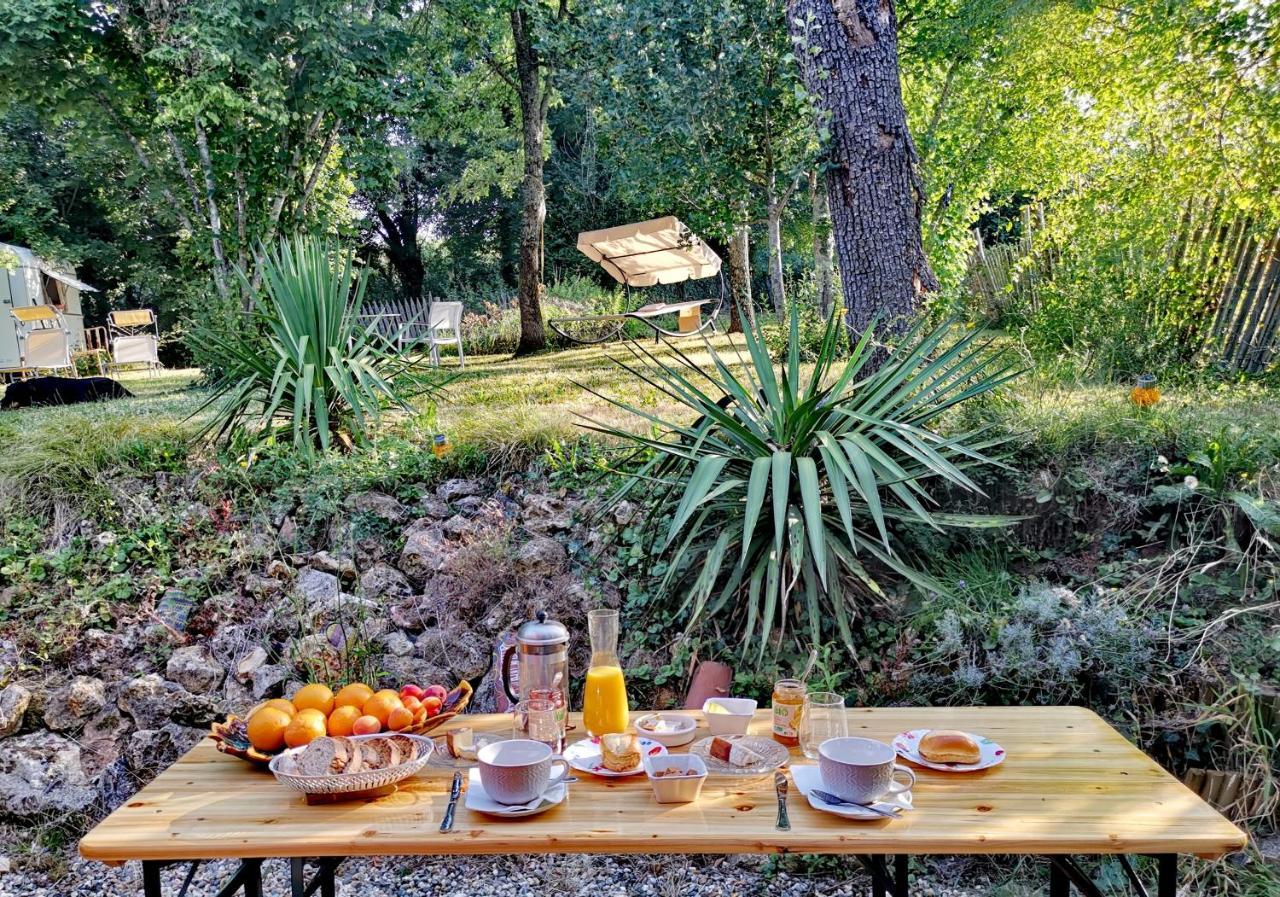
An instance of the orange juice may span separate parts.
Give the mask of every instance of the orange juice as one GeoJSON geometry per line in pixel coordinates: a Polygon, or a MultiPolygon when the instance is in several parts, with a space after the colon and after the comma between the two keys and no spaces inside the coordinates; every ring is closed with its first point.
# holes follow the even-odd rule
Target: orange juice
{"type": "Polygon", "coordinates": [[[593,736],[626,731],[629,719],[625,680],[621,666],[591,666],[587,672],[584,693],[583,721],[588,732],[593,736]]]}

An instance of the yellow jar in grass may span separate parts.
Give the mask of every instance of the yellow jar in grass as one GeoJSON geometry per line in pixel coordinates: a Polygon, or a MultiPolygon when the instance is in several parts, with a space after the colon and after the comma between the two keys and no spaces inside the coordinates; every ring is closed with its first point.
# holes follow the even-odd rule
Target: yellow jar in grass
{"type": "Polygon", "coordinates": [[[1130,392],[1130,400],[1139,407],[1151,407],[1161,400],[1161,393],[1157,385],[1157,380],[1153,375],[1143,374],[1137,378],[1136,384],[1130,392]]]}

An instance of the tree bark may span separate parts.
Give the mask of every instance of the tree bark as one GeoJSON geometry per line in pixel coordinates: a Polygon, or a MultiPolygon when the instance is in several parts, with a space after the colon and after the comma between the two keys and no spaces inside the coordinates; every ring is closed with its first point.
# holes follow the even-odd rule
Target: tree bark
{"type": "Polygon", "coordinates": [[[522,208],[519,248],[518,302],[521,332],[515,355],[519,356],[546,348],[546,339],[541,306],[542,276],[542,233],[546,215],[543,150],[549,91],[544,83],[541,63],[526,10],[517,2],[510,15],[514,42],[517,89],[521,112],[523,156],[524,160],[521,190],[522,208]]]}
{"type": "Polygon", "coordinates": [[[750,227],[744,223],[735,227],[729,239],[729,274],[731,309],[730,332],[743,332],[744,327],[743,318],[754,331],[755,325],[754,309],[752,301],[750,266],[750,227]]]}
{"type": "Polygon", "coordinates": [[[788,0],[788,25],[807,89],[814,98],[818,116],[830,130],[828,190],[847,326],[858,335],[879,318],[892,330],[900,330],[918,308],[922,294],[938,288],[922,247],[921,220],[923,197],[916,150],[907,127],[899,73],[895,11],[892,0],[788,0]]]}
{"type": "Polygon", "coordinates": [[[833,262],[834,250],[830,211],[825,187],[817,169],[812,169],[808,174],[812,216],[815,298],[821,317],[825,320],[830,317],[834,304],[834,275],[833,262]]]}
{"type": "Polygon", "coordinates": [[[767,198],[767,238],[769,289],[775,312],[780,321],[785,317],[785,288],[783,272],[781,225],[783,210],[786,204],[786,198],[777,194],[776,185],[772,185],[767,198]]]}

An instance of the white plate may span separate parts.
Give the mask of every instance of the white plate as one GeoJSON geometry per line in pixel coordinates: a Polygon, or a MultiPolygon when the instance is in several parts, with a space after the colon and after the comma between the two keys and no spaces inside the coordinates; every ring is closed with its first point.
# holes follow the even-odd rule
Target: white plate
{"type": "Polygon", "coordinates": [[[562,803],[567,795],[567,786],[563,780],[551,785],[536,801],[526,805],[509,805],[500,803],[492,799],[485,791],[481,782],[479,768],[474,768],[469,771],[468,785],[464,798],[464,806],[471,810],[495,816],[515,818],[536,815],[562,803]]]}
{"type": "Polygon", "coordinates": [[[725,740],[745,746],[763,757],[763,762],[748,766],[736,766],[710,756],[710,746],[716,735],[700,740],[691,746],[689,752],[703,759],[711,776],[741,778],[755,778],[772,773],[789,762],[791,755],[787,748],[770,738],[753,736],[718,736],[725,740]]]}
{"type": "MultiPolygon", "coordinates": [[[[829,804],[811,793],[813,789],[825,790],[819,767],[815,765],[797,765],[791,767],[791,774],[797,788],[806,798],[812,808],[846,818],[858,820],[881,820],[885,818],[881,815],[863,807],[855,805],[837,805],[829,804]]],[[[889,810],[909,811],[913,809],[913,792],[907,791],[876,802],[874,806],[880,809],[889,810]]]]}
{"type": "Polygon", "coordinates": [[[997,743],[980,735],[965,733],[979,744],[982,759],[976,764],[940,763],[927,760],[919,754],[918,747],[920,741],[931,729],[921,728],[902,733],[893,739],[892,745],[899,756],[921,766],[936,770],[948,772],[973,772],[996,766],[1004,762],[1005,750],[997,743]]]}
{"type": "Polygon", "coordinates": [[[657,757],[667,754],[667,748],[658,742],[645,737],[638,738],[642,760],[633,769],[623,772],[617,772],[604,767],[599,737],[586,737],[567,746],[562,755],[565,761],[576,770],[604,777],[624,777],[644,773],[643,756],[657,757]]]}

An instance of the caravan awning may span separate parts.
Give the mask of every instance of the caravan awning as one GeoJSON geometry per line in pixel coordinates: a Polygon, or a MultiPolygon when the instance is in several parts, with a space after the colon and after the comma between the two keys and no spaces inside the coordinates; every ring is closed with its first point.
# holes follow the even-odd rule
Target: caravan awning
{"type": "Polygon", "coordinates": [[[56,270],[42,260],[37,260],[37,264],[42,273],[52,278],[76,289],[82,292],[93,292],[97,291],[95,288],[77,279],[72,275],[56,270]]]}
{"type": "Polygon", "coordinates": [[[619,283],[641,287],[682,282],[716,275],[721,269],[721,258],[695,234],[672,215],[642,222],[580,233],[577,242],[578,250],[600,264],[619,283]]]}

